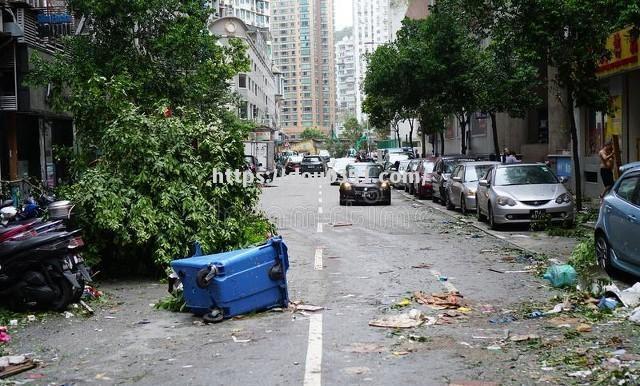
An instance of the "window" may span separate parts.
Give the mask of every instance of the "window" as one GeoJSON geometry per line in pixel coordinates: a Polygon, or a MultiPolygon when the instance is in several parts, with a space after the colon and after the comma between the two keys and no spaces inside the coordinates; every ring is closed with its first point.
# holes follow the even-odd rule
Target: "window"
{"type": "Polygon", "coordinates": [[[246,74],[239,74],[238,77],[238,87],[241,88],[246,88],[247,86],[247,79],[246,74]]]}
{"type": "Polygon", "coordinates": [[[621,181],[616,190],[616,194],[622,199],[628,202],[640,205],[640,200],[638,197],[638,192],[640,184],[640,176],[632,176],[621,181]]]}

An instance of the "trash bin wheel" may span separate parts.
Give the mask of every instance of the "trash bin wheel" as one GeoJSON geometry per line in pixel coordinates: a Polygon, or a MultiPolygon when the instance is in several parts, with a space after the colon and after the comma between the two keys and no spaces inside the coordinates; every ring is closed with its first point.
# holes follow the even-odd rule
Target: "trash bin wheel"
{"type": "Polygon", "coordinates": [[[224,315],[222,311],[218,308],[213,308],[210,313],[205,314],[202,318],[205,323],[217,323],[221,322],[224,318],[224,315]]]}

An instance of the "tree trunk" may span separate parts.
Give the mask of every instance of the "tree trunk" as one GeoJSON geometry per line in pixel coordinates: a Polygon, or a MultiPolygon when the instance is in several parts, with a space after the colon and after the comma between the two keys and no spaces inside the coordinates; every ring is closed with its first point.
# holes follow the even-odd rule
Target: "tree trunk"
{"type": "Polygon", "coordinates": [[[413,150],[413,138],[414,124],[414,120],[415,119],[411,118],[409,120],[410,129],[409,134],[409,145],[413,150]]]}
{"type": "Polygon", "coordinates": [[[466,132],[467,120],[466,113],[463,113],[461,118],[458,119],[459,123],[460,123],[461,135],[461,154],[466,155],[467,149],[466,132]]]}
{"type": "MultiPolygon", "coordinates": [[[[442,131],[441,130],[439,134],[440,140],[440,155],[444,155],[445,149],[445,143],[444,132],[442,131]]],[[[437,153],[437,150],[436,151],[437,153]]]]}
{"type": "Polygon", "coordinates": [[[572,93],[572,88],[568,86],[567,94],[568,92],[567,103],[567,111],[569,115],[572,144],[572,149],[574,165],[573,175],[575,183],[576,205],[576,210],[581,212],[583,203],[582,194],[582,179],[580,163],[578,137],[577,129],[574,112],[574,101],[572,93]]]}
{"type": "Polygon", "coordinates": [[[426,141],[427,137],[426,132],[426,128],[421,122],[420,126],[421,124],[421,151],[422,157],[425,157],[426,153],[426,141]]]}
{"type": "Polygon", "coordinates": [[[490,112],[489,114],[491,118],[492,123],[493,143],[494,148],[494,152],[497,157],[500,155],[500,148],[499,144],[497,127],[496,114],[495,112],[490,112]]]}

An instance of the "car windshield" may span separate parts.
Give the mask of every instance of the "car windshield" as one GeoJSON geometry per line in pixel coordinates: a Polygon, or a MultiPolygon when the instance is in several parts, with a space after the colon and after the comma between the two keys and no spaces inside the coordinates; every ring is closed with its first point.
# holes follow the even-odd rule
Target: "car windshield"
{"type": "Polygon", "coordinates": [[[526,165],[522,166],[496,168],[495,183],[496,186],[522,185],[547,184],[557,184],[558,180],[548,167],[543,165],[526,165]]]}
{"type": "Polygon", "coordinates": [[[303,162],[307,162],[305,163],[312,162],[321,162],[321,158],[316,156],[312,156],[314,157],[304,157],[302,161],[303,162]]]}
{"type": "Polygon", "coordinates": [[[302,156],[291,156],[289,159],[290,162],[298,163],[302,161],[302,156]]]}
{"type": "Polygon", "coordinates": [[[468,182],[475,182],[477,181],[485,175],[487,171],[492,165],[474,165],[476,166],[467,167],[465,173],[465,181],[468,182]]]}
{"type": "Polygon", "coordinates": [[[456,161],[454,160],[448,160],[444,161],[444,172],[445,174],[449,174],[452,173],[453,170],[456,165],[456,161]]]}
{"type": "Polygon", "coordinates": [[[352,164],[347,167],[347,175],[350,177],[357,177],[376,178],[380,176],[383,172],[382,166],[378,165],[364,165],[352,164]]]}
{"type": "Polygon", "coordinates": [[[406,171],[410,163],[410,161],[401,161],[399,166],[398,171],[406,171]]]}

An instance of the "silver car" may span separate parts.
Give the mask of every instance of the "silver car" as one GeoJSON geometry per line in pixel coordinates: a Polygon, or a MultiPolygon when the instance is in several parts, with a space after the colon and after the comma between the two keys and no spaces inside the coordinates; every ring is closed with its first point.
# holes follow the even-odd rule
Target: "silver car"
{"type": "Polygon", "coordinates": [[[573,197],[563,185],[564,179],[558,179],[554,173],[544,164],[511,164],[509,165],[498,165],[490,168],[485,176],[479,182],[478,190],[476,194],[478,219],[482,221],[486,216],[493,230],[501,224],[529,223],[533,221],[547,219],[553,222],[561,222],[567,224],[573,224],[575,217],[575,213],[573,197]]]}
{"type": "Polygon", "coordinates": [[[398,169],[396,172],[398,176],[396,180],[398,182],[394,182],[393,185],[396,189],[405,189],[405,184],[408,167],[411,161],[412,160],[406,159],[408,160],[404,160],[400,161],[398,169]]]}
{"type": "Polygon", "coordinates": [[[454,168],[446,188],[446,193],[449,197],[446,201],[448,210],[453,210],[460,207],[461,212],[466,215],[470,209],[476,211],[476,193],[478,189],[478,182],[486,173],[491,167],[499,165],[499,162],[483,161],[485,162],[465,162],[458,165],[454,168]]]}

